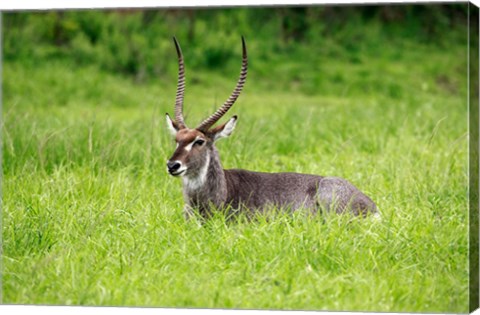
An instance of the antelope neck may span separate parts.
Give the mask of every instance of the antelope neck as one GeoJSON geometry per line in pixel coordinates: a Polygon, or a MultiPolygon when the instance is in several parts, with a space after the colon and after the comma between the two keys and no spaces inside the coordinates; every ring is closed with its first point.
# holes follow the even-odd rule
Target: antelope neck
{"type": "Polygon", "coordinates": [[[204,163],[198,172],[194,174],[183,176],[183,184],[187,195],[196,194],[200,193],[209,199],[217,199],[217,196],[214,196],[225,185],[225,175],[220,161],[218,152],[213,145],[208,151],[204,163]],[[205,194],[212,195],[212,196],[205,196],[205,194]]]}

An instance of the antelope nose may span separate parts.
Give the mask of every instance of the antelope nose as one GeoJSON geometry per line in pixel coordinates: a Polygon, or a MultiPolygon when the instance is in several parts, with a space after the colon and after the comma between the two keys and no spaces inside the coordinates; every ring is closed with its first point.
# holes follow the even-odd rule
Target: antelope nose
{"type": "Polygon", "coordinates": [[[168,161],[167,163],[167,167],[169,172],[172,173],[176,171],[181,167],[181,163],[177,161],[168,161]]]}

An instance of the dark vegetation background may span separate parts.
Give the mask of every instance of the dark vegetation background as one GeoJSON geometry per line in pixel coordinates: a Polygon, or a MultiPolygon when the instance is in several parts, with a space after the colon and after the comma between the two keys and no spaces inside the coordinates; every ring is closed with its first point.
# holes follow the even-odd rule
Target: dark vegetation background
{"type": "MultiPolygon", "coordinates": [[[[355,63],[366,63],[365,54],[379,58],[394,57],[415,44],[434,45],[440,49],[447,49],[453,45],[463,44],[467,21],[468,7],[466,3],[456,4],[403,5],[374,6],[331,6],[195,9],[156,9],[136,10],[122,9],[105,11],[91,10],[35,12],[14,12],[4,14],[4,58],[5,62],[17,60],[34,65],[37,61],[52,59],[66,59],[77,65],[97,65],[102,69],[132,77],[139,83],[154,78],[170,78],[176,75],[176,64],[165,60],[171,60],[171,38],[174,34],[183,43],[185,56],[189,67],[219,71],[229,71],[229,67],[237,67],[238,59],[230,56],[240,56],[239,34],[244,34],[250,49],[256,52],[251,64],[266,77],[274,78],[283,69],[277,66],[284,60],[312,60],[313,65],[317,59],[328,60],[332,58],[355,63]]],[[[292,77],[300,82],[304,79],[300,73],[292,77]]],[[[306,88],[321,90],[321,81],[319,85],[306,88]]],[[[308,61],[302,70],[309,72],[308,61]]]]}

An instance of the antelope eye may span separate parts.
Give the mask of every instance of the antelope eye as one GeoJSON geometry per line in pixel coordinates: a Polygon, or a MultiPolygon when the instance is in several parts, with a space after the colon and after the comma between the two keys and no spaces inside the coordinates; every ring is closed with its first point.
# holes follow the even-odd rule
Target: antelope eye
{"type": "Polygon", "coordinates": [[[200,139],[199,139],[195,141],[194,144],[195,145],[200,146],[204,144],[205,142],[204,140],[200,139]]]}

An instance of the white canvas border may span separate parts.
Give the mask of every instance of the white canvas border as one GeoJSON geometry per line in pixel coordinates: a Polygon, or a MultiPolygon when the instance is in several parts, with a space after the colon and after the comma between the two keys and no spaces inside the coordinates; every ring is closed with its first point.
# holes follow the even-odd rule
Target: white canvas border
{"type": "MultiPolygon", "coordinates": [[[[459,0],[438,0],[434,1],[418,0],[393,0],[389,1],[381,0],[312,0],[242,0],[199,0],[195,1],[189,0],[165,1],[161,2],[157,0],[120,0],[116,1],[108,0],[72,0],[65,2],[54,0],[43,0],[39,1],[25,0],[23,1],[4,1],[0,2],[0,10],[33,10],[64,9],[87,8],[114,8],[125,7],[130,8],[153,7],[184,7],[207,6],[252,6],[275,5],[297,5],[320,4],[364,4],[387,3],[423,3],[444,2],[448,3],[457,2],[466,2],[459,0]]],[[[478,6],[480,2],[480,0],[473,0],[472,2],[478,6]]]]}

